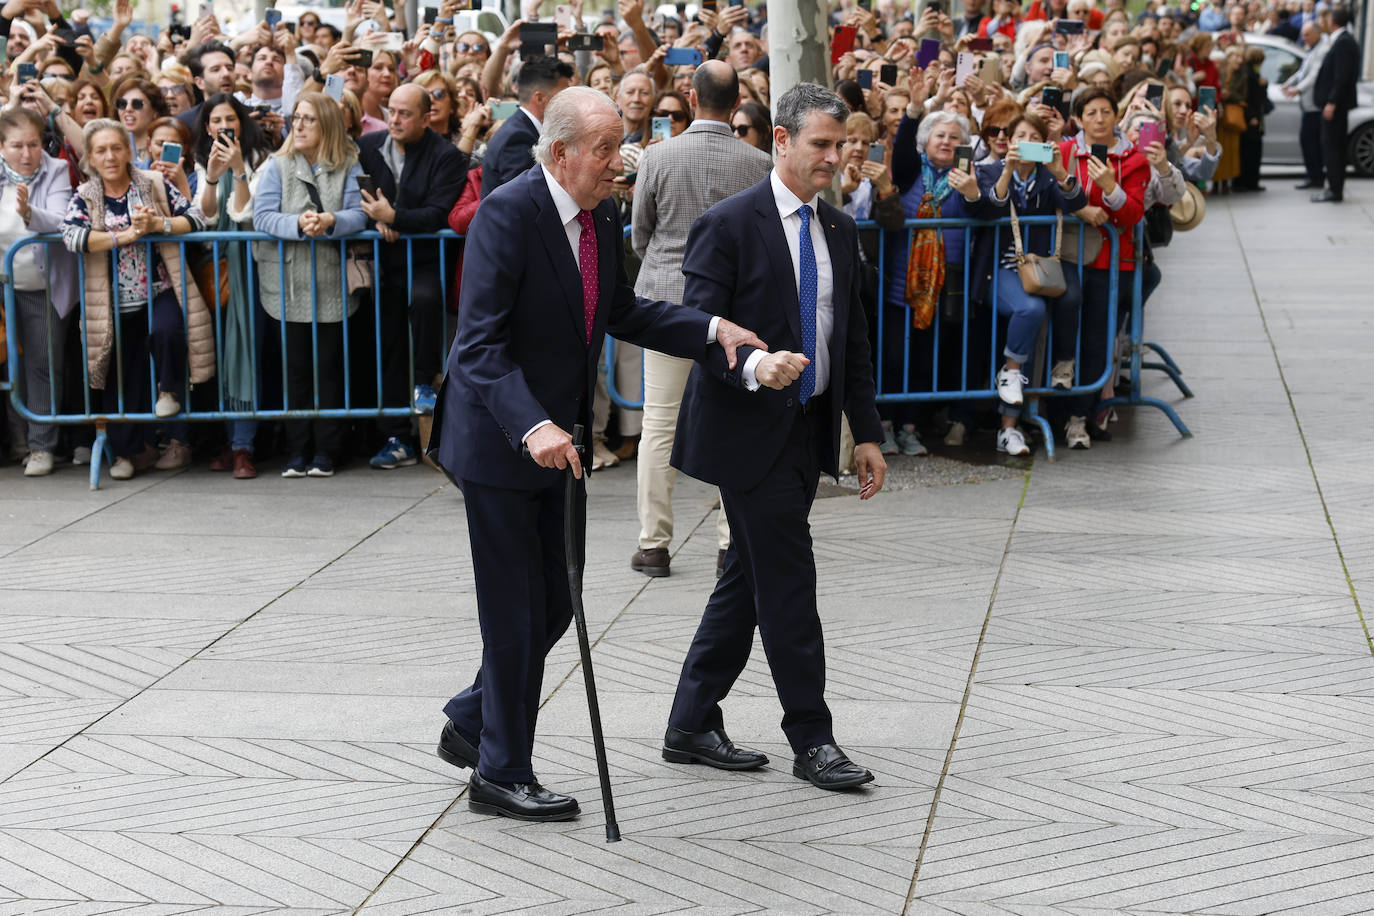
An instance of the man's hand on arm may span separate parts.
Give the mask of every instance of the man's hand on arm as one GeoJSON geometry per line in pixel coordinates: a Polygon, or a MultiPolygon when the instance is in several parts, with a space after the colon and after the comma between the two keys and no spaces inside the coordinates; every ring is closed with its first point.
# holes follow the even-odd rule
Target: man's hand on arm
{"type": "Polygon", "coordinates": [[[870,498],[882,489],[887,468],[885,460],[882,456],[878,443],[872,442],[857,443],[854,452],[855,467],[860,486],[860,499],[865,500],[870,498]]]}
{"type": "Polygon", "coordinates": [[[552,422],[537,427],[525,437],[524,443],[535,463],[541,467],[563,470],[570,466],[575,477],[580,479],[583,474],[581,463],[570,435],[552,422]]]}
{"type": "Polygon", "coordinates": [[[716,324],[714,339],[724,350],[729,368],[734,369],[737,363],[737,351],[739,347],[750,346],[767,353],[768,346],[753,332],[722,318],[716,324]]]}

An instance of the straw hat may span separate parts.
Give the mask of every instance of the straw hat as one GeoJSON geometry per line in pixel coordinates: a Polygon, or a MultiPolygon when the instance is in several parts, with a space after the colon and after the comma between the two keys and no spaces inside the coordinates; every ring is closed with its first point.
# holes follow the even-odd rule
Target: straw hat
{"type": "Polygon", "coordinates": [[[1176,231],[1189,231],[1201,223],[1206,213],[1206,197],[1197,186],[1191,183],[1185,184],[1186,192],[1180,200],[1170,207],[1170,214],[1173,225],[1176,231]]]}

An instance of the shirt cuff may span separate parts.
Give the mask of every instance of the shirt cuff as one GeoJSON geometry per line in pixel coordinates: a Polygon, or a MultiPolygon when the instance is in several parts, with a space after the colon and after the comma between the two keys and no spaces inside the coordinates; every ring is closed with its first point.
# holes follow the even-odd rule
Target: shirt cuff
{"type": "Polygon", "coordinates": [[[1120,209],[1127,202],[1127,195],[1119,183],[1111,194],[1104,194],[1103,199],[1104,204],[1110,209],[1114,211],[1120,209]]]}
{"type": "Polygon", "coordinates": [[[756,391],[761,387],[755,376],[756,367],[766,354],[761,350],[756,350],[748,356],[741,370],[741,376],[747,390],[756,391]]]}
{"type": "Polygon", "coordinates": [[[526,443],[530,435],[537,430],[548,425],[552,425],[552,419],[545,419],[536,424],[528,430],[520,440],[522,444],[526,443]]]}
{"type": "Polygon", "coordinates": [[[721,320],[721,316],[712,316],[708,325],[707,344],[712,343],[716,341],[716,336],[718,325],[721,320]]]}

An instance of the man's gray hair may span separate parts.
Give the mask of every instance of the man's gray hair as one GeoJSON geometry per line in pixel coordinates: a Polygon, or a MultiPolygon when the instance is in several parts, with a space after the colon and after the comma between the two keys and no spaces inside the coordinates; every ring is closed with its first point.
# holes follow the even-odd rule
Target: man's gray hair
{"type": "Polygon", "coordinates": [[[917,150],[923,153],[935,129],[940,125],[953,123],[958,126],[961,136],[961,143],[969,145],[971,138],[969,120],[958,113],[941,110],[928,113],[922,119],[918,128],[917,141],[917,150]]]}
{"type": "Polygon", "coordinates": [[[534,149],[535,160],[545,167],[553,163],[552,147],[555,142],[560,141],[569,146],[577,146],[584,132],[587,116],[596,108],[603,108],[619,116],[614,105],[602,92],[583,86],[574,86],[560,91],[549,103],[545,111],[539,139],[534,149]]]}
{"type": "Polygon", "coordinates": [[[795,86],[777,100],[775,126],[785,127],[790,137],[798,136],[812,111],[819,112],[832,118],[843,126],[851,112],[848,107],[840,97],[826,88],[810,83],[803,83],[795,86]]]}

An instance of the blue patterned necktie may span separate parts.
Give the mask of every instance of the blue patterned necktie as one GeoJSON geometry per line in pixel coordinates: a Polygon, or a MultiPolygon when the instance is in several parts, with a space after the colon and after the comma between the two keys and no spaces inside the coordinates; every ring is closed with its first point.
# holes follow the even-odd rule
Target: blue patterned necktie
{"type": "Polygon", "coordinates": [[[810,360],[800,377],[800,402],[804,405],[814,393],[816,384],[815,367],[817,336],[817,265],[810,230],[811,209],[809,205],[804,205],[799,212],[801,220],[799,252],[800,272],[799,299],[803,354],[810,360]]]}

